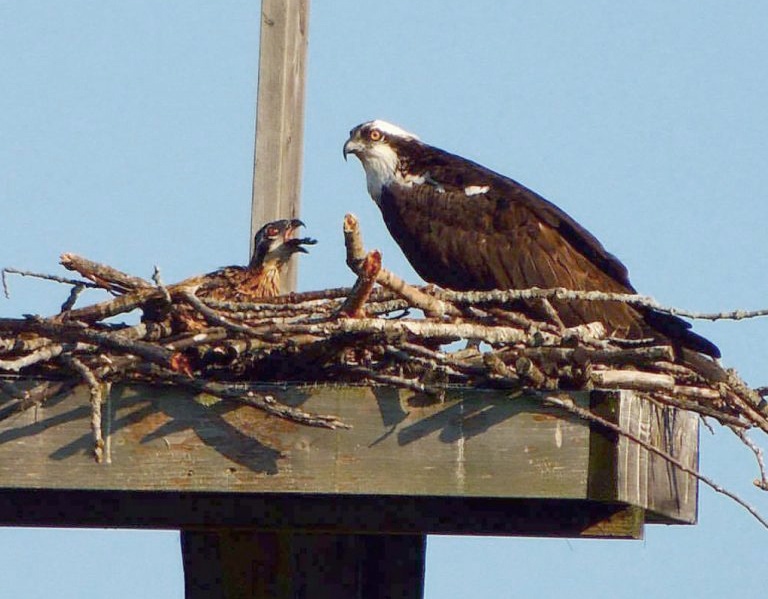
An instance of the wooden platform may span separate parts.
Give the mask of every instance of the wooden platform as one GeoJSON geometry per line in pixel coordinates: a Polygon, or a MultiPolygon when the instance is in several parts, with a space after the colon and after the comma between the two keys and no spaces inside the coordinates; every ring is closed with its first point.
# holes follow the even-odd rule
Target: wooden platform
{"type": "MultiPolygon", "coordinates": [[[[385,387],[292,387],[268,389],[277,399],[308,411],[337,414],[354,428],[334,431],[303,426],[265,415],[253,408],[178,392],[136,387],[116,387],[104,409],[104,434],[110,437],[112,464],[96,464],[93,459],[88,398],[86,390],[0,422],[0,524],[193,528],[222,525],[252,529],[379,533],[467,533],[471,534],[641,537],[644,522],[691,523],[696,521],[697,481],[624,438],[616,439],[530,396],[514,396],[498,391],[456,390],[442,403],[430,403],[411,393],[385,387]]],[[[582,392],[569,394],[576,403],[600,412],[695,467],[698,453],[698,420],[693,414],[655,407],[630,392],[582,392]]]]}

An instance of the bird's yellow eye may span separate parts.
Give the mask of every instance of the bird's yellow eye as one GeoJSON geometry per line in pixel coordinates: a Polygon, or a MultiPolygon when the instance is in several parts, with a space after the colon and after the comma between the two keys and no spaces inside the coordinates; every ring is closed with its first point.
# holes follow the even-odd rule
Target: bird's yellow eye
{"type": "Polygon", "coordinates": [[[369,136],[370,140],[376,142],[381,140],[383,136],[381,132],[377,129],[372,129],[369,134],[369,136]]]}

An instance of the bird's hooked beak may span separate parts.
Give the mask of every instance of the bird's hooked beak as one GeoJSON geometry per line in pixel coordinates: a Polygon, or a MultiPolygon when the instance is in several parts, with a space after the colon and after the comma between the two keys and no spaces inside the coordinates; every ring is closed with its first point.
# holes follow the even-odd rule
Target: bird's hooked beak
{"type": "Polygon", "coordinates": [[[300,219],[292,219],[286,229],[283,238],[284,244],[293,252],[309,253],[302,245],[313,245],[317,243],[317,240],[309,237],[301,238],[295,238],[294,235],[298,228],[306,225],[300,219]]]}
{"type": "Polygon", "coordinates": [[[357,135],[353,133],[345,143],[343,147],[343,156],[346,162],[348,154],[353,154],[357,155],[364,150],[364,146],[360,141],[357,135]]]}

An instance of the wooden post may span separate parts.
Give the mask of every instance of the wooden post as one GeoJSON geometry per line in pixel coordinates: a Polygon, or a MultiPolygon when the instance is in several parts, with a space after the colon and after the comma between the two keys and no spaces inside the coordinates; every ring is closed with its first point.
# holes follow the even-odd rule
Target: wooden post
{"type": "Polygon", "coordinates": [[[373,599],[378,598],[421,599],[423,592],[425,539],[423,535],[387,535],[275,533],[228,530],[220,533],[205,533],[185,534],[182,538],[187,596],[241,598],[261,597],[331,599],[373,599]],[[206,567],[202,569],[186,567],[191,556],[197,565],[205,561],[206,567]]]}
{"type": "MultiPolygon", "coordinates": [[[[251,226],[251,253],[254,234],[266,222],[280,218],[294,218],[299,216],[302,163],[306,57],[308,36],[309,0],[262,0],[255,149],[251,226]]],[[[283,293],[295,288],[296,271],[294,262],[282,279],[283,293]]]]}
{"type": "MultiPolygon", "coordinates": [[[[426,537],[422,534],[397,536],[357,535],[325,535],[223,530],[212,533],[181,531],[187,598],[220,597],[311,597],[340,599],[358,597],[399,597],[417,599],[422,596],[426,537]]],[[[262,0],[259,69],[251,227],[251,253],[254,234],[265,222],[279,218],[294,218],[299,216],[303,142],[303,128],[309,0],[262,0]]],[[[294,290],[296,282],[295,261],[281,279],[282,293],[294,290]]]]}

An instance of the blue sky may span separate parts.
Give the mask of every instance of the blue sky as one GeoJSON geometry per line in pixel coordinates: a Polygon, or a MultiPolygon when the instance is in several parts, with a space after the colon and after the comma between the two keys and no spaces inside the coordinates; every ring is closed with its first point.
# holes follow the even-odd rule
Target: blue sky
{"type": "MultiPolygon", "coordinates": [[[[705,0],[614,2],[608,0],[509,2],[443,0],[370,2],[314,2],[311,15],[302,216],[319,243],[301,263],[299,288],[314,289],[349,284],[340,229],[345,211],[359,215],[368,246],[381,248],[387,266],[412,280],[418,280],[390,238],[365,190],[363,173],[356,161],[342,162],[341,147],[351,126],[372,118],[385,118],[419,134],[425,141],[471,158],[520,181],[566,209],[627,264],[635,287],[669,305],[704,311],[765,307],[768,302],[765,171],[768,150],[767,4],[755,0],[724,3],[705,0]]],[[[0,0],[0,265],[55,272],[59,253],[70,250],[145,277],[158,264],[167,282],[247,259],[259,24],[258,2],[0,0]]],[[[702,487],[699,524],[694,527],[648,527],[643,542],[430,537],[426,597],[507,596],[674,597],[684,595],[706,597],[764,593],[765,530],[730,501],[702,487]]],[[[182,597],[181,565],[175,532],[25,530],[0,528],[0,594],[21,597],[99,597],[182,597]]],[[[694,324],[722,348],[726,365],[734,366],[754,385],[767,384],[768,323],[764,321],[694,324]]],[[[750,455],[723,430],[702,434],[702,470],[768,513],[768,496],[751,488],[756,475],[750,455]]],[[[0,298],[0,316],[54,312],[62,299],[61,290],[44,283],[13,278],[10,299],[0,298]]]]}

